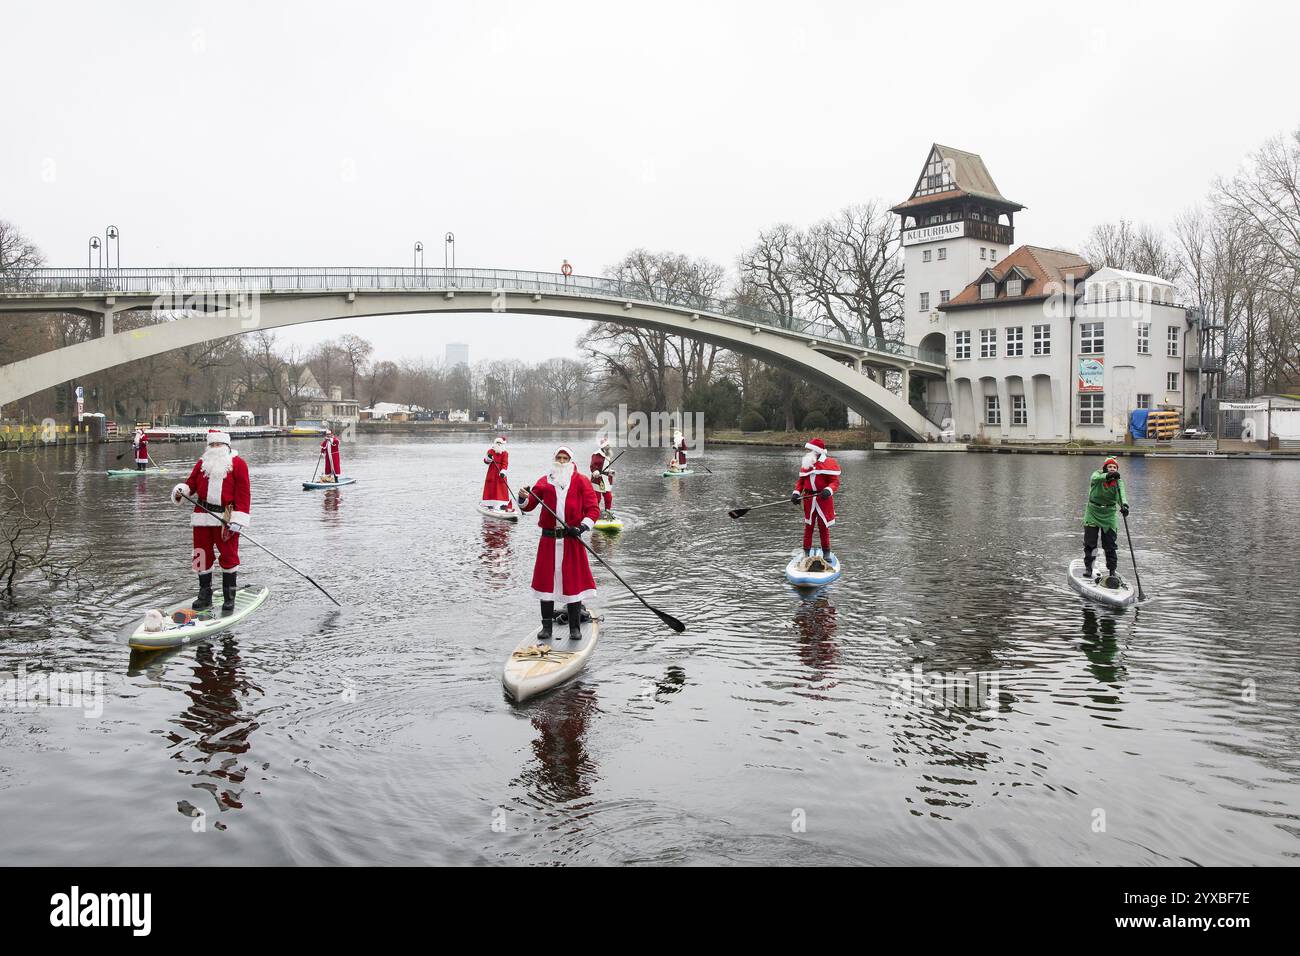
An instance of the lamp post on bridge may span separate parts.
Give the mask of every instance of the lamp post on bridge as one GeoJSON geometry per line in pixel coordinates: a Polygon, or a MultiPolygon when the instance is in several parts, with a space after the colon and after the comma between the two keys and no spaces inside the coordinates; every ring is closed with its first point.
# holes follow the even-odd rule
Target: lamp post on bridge
{"type": "Polygon", "coordinates": [[[444,242],[444,268],[455,269],[455,250],[454,246],[455,240],[454,233],[450,232],[445,233],[444,242]]]}
{"type": "Polygon", "coordinates": [[[88,255],[88,272],[92,270],[92,261],[98,253],[99,261],[99,268],[102,270],[103,259],[101,249],[101,242],[98,236],[93,236],[89,238],[88,255]]]}
{"type": "Polygon", "coordinates": [[[120,270],[121,266],[120,259],[120,233],[118,229],[115,225],[110,225],[106,227],[104,247],[104,257],[105,267],[111,267],[111,250],[109,246],[110,241],[117,243],[117,259],[116,268],[120,270]]]}
{"type": "Polygon", "coordinates": [[[424,248],[421,241],[415,241],[413,249],[413,268],[418,269],[422,268],[424,248]]]}

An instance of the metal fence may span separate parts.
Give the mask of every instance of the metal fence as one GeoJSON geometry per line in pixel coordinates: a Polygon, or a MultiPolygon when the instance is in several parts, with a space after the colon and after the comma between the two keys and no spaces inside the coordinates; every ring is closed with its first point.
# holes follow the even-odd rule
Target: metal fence
{"type": "Polygon", "coordinates": [[[648,302],[703,314],[718,315],[942,367],[946,366],[946,354],[871,335],[823,320],[807,320],[773,312],[733,299],[720,299],[664,287],[609,278],[514,270],[369,267],[260,267],[176,268],[36,269],[16,275],[0,276],[0,294],[21,295],[62,294],[111,294],[186,297],[195,295],[351,291],[514,291],[648,302]]]}

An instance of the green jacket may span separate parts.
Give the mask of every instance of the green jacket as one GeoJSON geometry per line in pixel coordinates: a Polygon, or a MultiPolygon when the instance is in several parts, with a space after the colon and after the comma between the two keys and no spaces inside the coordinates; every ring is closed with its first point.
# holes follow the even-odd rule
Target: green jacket
{"type": "Polygon", "coordinates": [[[1128,504],[1122,477],[1115,485],[1107,487],[1105,483],[1108,476],[1105,471],[1096,471],[1091,475],[1089,496],[1084,518],[1084,526],[1093,526],[1113,531],[1117,529],[1117,504],[1128,504]]]}

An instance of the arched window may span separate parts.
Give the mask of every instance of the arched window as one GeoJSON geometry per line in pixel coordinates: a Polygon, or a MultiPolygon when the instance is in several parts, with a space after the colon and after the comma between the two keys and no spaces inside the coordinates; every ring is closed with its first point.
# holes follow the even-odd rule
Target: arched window
{"type": "Polygon", "coordinates": [[[1137,297],[1138,302],[1145,303],[1147,300],[1147,287],[1144,285],[1139,285],[1137,297]]]}

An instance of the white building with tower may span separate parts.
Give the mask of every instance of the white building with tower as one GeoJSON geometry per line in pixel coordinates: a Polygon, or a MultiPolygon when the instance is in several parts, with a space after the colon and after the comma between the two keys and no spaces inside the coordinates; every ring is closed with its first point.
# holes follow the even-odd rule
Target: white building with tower
{"type": "Polygon", "coordinates": [[[1025,207],[1002,196],[979,155],[935,144],[910,198],[892,209],[901,218],[905,281],[905,343],[947,355],[946,379],[912,377],[911,401],[959,439],[1050,442],[1123,440],[1135,410],[1177,410],[1184,425],[1201,421],[1202,373],[1215,373],[1215,358],[1202,355],[1197,313],[1178,304],[1173,283],[1160,277],[1103,269],[1096,271],[1076,253],[1028,245],[1014,247],[1014,215],[1025,207]]]}

